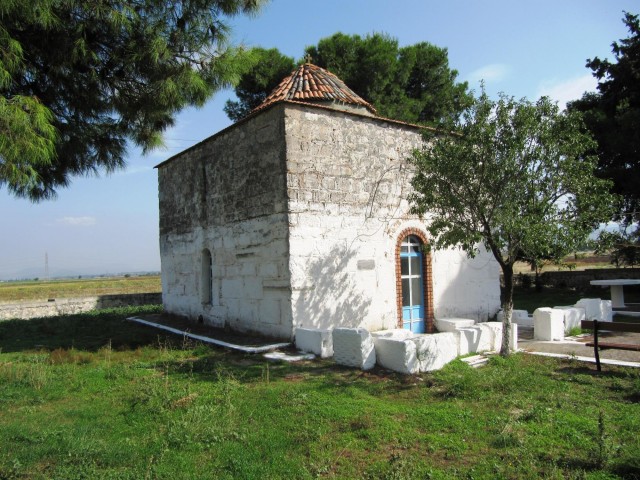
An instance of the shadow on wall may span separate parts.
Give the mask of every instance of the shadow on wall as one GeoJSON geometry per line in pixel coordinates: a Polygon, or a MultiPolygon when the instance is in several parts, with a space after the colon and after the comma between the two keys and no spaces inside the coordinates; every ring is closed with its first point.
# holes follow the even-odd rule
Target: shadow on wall
{"type": "Polygon", "coordinates": [[[433,267],[434,305],[434,314],[436,318],[453,317],[471,318],[477,321],[486,321],[496,314],[500,304],[500,295],[498,266],[490,253],[486,252],[478,255],[472,259],[467,257],[466,253],[460,250],[435,251],[433,267]]]}
{"type": "Polygon", "coordinates": [[[340,327],[358,327],[368,315],[371,303],[371,296],[364,294],[363,285],[358,283],[359,278],[354,251],[349,249],[345,246],[335,245],[329,252],[322,256],[311,258],[305,271],[304,286],[298,290],[299,294],[294,302],[294,323],[297,327],[326,329],[340,327]]]}

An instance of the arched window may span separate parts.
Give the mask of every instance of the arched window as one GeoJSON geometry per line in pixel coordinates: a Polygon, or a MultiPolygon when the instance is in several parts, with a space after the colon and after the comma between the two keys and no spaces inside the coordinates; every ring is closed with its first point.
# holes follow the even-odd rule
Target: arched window
{"type": "Polygon", "coordinates": [[[402,232],[399,238],[396,249],[397,298],[399,319],[397,324],[401,328],[408,329],[415,333],[429,333],[433,331],[433,299],[431,277],[431,263],[430,254],[423,249],[427,238],[418,229],[410,228],[402,232]]]}
{"type": "Polygon", "coordinates": [[[201,300],[203,304],[211,304],[212,300],[212,257],[210,252],[208,249],[204,249],[202,253],[201,268],[201,300]]]}

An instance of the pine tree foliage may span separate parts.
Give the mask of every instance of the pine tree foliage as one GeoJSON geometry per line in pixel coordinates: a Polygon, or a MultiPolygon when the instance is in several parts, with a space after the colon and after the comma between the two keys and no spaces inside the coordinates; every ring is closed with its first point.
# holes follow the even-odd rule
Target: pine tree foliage
{"type": "MultiPolygon", "coordinates": [[[[332,72],[344,81],[347,86],[377,109],[379,115],[408,122],[435,125],[455,117],[471,101],[466,82],[456,83],[457,71],[449,68],[447,50],[425,42],[406,47],[399,47],[397,40],[385,34],[377,33],[363,37],[337,33],[319,41],[317,45],[306,47],[304,56],[298,63],[309,61],[332,72]]],[[[238,100],[228,102],[225,111],[232,120],[237,121],[246,115],[262,101],[294,67],[292,59],[283,55],[276,50],[266,51],[259,49],[255,66],[243,74],[242,79],[236,90],[238,100]]]]}
{"type": "Polygon", "coordinates": [[[266,97],[280,82],[284,78],[294,70],[295,66],[294,59],[281,54],[277,49],[253,48],[252,53],[252,59],[248,69],[242,74],[240,82],[235,86],[235,91],[238,101],[227,100],[224,110],[228,117],[234,121],[238,121],[246,116],[263,102],[266,97]]]}
{"type": "Polygon", "coordinates": [[[74,175],[113,171],[124,166],[128,141],[146,151],[162,144],[162,132],[173,124],[175,115],[186,106],[200,106],[218,89],[236,82],[245,57],[241,49],[229,45],[229,16],[256,13],[263,0],[185,0],[169,2],[158,0],[0,0],[0,186],[5,185],[15,195],[36,200],[54,197],[57,188],[66,186],[74,175]]]}
{"type": "Polygon", "coordinates": [[[505,286],[503,301],[504,317],[502,354],[508,354],[511,325],[514,262],[522,258],[532,259],[559,258],[574,250],[602,220],[606,220],[611,213],[612,197],[608,194],[609,182],[593,177],[597,159],[584,154],[594,145],[592,139],[583,130],[580,114],[559,113],[558,106],[545,97],[534,103],[502,95],[498,101],[491,101],[484,92],[464,113],[460,120],[449,124],[446,135],[427,134],[425,148],[414,153],[410,160],[417,170],[412,182],[415,192],[410,198],[414,212],[426,218],[433,248],[460,247],[472,257],[481,245],[492,253],[502,269],[505,286]]]}

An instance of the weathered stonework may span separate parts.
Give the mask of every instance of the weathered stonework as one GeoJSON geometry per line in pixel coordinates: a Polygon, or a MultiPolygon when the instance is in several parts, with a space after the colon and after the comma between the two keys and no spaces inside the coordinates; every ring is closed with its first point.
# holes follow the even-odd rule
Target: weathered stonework
{"type": "Polygon", "coordinates": [[[0,320],[21,319],[26,319],[76,314],[103,309],[126,306],[160,304],[162,300],[160,293],[143,293],[141,294],[129,294],[107,295],[73,298],[64,298],[35,301],[17,302],[19,303],[4,302],[0,303],[0,320]]]}
{"type": "MultiPolygon", "coordinates": [[[[428,242],[424,221],[408,214],[407,195],[410,191],[411,170],[405,158],[422,143],[420,128],[373,117],[284,101],[234,125],[159,166],[160,210],[160,236],[164,309],[216,325],[292,338],[297,327],[310,328],[363,327],[372,331],[396,328],[401,317],[397,280],[399,242],[409,231],[428,242]],[[211,253],[210,296],[200,290],[210,286],[206,280],[205,250],[211,253]]],[[[439,316],[461,316],[483,320],[495,314],[499,306],[498,267],[487,253],[470,260],[455,250],[425,255],[425,295],[429,322],[439,316]]]]}

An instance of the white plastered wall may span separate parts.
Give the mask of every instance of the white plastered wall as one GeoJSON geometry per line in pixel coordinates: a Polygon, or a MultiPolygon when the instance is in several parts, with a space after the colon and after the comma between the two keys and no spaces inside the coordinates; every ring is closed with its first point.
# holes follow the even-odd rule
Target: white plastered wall
{"type": "Polygon", "coordinates": [[[289,271],[287,262],[286,215],[280,214],[235,223],[231,226],[199,229],[187,234],[165,236],[161,241],[161,249],[166,252],[163,256],[163,302],[173,313],[191,318],[202,316],[206,323],[220,327],[228,326],[235,330],[255,332],[277,337],[290,338],[292,330],[290,299],[288,280],[289,271]],[[201,253],[206,247],[212,254],[212,291],[210,304],[203,303],[201,253]]]}
{"type": "MultiPolygon", "coordinates": [[[[414,227],[426,233],[425,223],[408,214],[409,206],[406,200],[411,175],[405,160],[411,150],[420,144],[420,133],[414,129],[370,119],[362,119],[341,113],[308,111],[295,108],[286,112],[287,163],[287,181],[289,193],[289,235],[292,312],[294,327],[317,328],[364,327],[372,331],[398,327],[395,254],[398,235],[407,228],[414,227]]],[[[494,315],[499,307],[499,280],[497,263],[485,252],[471,260],[456,250],[433,252],[433,295],[435,316],[464,316],[482,321],[494,315]]]]}
{"type": "Polygon", "coordinates": [[[496,314],[500,307],[499,266],[491,253],[482,248],[480,252],[473,258],[469,258],[466,253],[458,249],[441,250],[432,252],[434,318],[456,317],[469,318],[478,321],[487,321],[496,314]]]}

